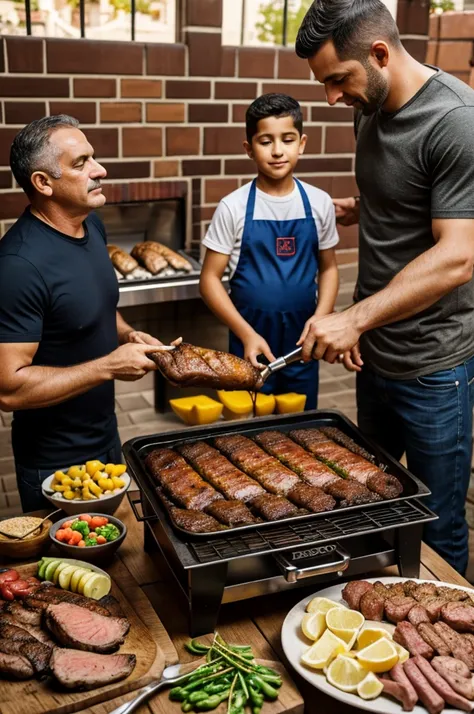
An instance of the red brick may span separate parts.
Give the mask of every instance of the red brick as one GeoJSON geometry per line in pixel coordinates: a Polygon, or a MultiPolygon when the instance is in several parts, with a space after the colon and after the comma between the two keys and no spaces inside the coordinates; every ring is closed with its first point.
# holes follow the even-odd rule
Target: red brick
{"type": "Polygon", "coordinates": [[[245,123],[245,118],[246,112],[249,105],[247,104],[234,104],[232,108],[232,121],[236,123],[245,123]]]}
{"type": "Polygon", "coordinates": [[[5,37],[7,49],[8,65],[9,72],[13,73],[17,72],[26,73],[43,73],[43,40],[39,38],[27,37],[5,37]]]}
{"type": "Polygon", "coordinates": [[[222,198],[235,190],[239,187],[237,179],[221,179],[206,179],[205,184],[205,203],[215,204],[219,202],[222,198]]]}
{"type": "Polygon", "coordinates": [[[438,42],[433,40],[432,40],[427,43],[426,63],[437,67],[437,56],[438,42]]]}
{"type": "Polygon", "coordinates": [[[470,61],[472,57],[472,42],[463,41],[459,42],[451,41],[443,41],[439,43],[438,52],[438,63],[440,68],[446,71],[468,71],[470,66],[470,61]]]}
{"type": "Polygon", "coordinates": [[[42,118],[47,115],[46,106],[45,102],[5,102],[5,124],[16,124],[25,125],[36,119],[42,118]]]}
{"type": "Polygon", "coordinates": [[[336,198],[336,197],[343,198],[358,195],[359,191],[356,181],[355,176],[334,176],[332,179],[332,186],[331,195],[336,198]]]}
{"type": "Polygon", "coordinates": [[[311,109],[311,122],[322,122],[326,123],[343,122],[352,123],[353,121],[354,113],[352,109],[348,107],[334,106],[336,107],[326,106],[313,106],[311,109]]]}
{"type": "Polygon", "coordinates": [[[153,75],[176,76],[181,76],[185,74],[185,55],[186,49],[184,44],[153,43],[145,45],[146,61],[146,74],[153,75]]]}
{"type": "Polygon", "coordinates": [[[148,103],[146,106],[146,122],[161,122],[165,123],[176,122],[185,122],[185,104],[179,104],[153,103],[148,103]]]}
{"type": "Polygon", "coordinates": [[[65,114],[75,117],[81,123],[92,124],[96,122],[96,107],[95,103],[91,102],[65,101],[52,101],[50,104],[50,115],[65,114]]]}
{"type": "Polygon", "coordinates": [[[216,99],[255,99],[257,95],[257,84],[248,82],[216,82],[215,87],[215,95],[216,99]]]}
{"type": "Polygon", "coordinates": [[[202,206],[193,208],[193,222],[204,220],[211,220],[214,214],[215,210],[215,206],[202,206]]]}
{"type": "Polygon", "coordinates": [[[216,155],[229,154],[240,154],[243,150],[243,142],[245,139],[245,131],[239,127],[209,127],[204,129],[204,154],[212,154],[216,155]]]}
{"type": "Polygon", "coordinates": [[[177,155],[181,156],[188,155],[195,155],[200,153],[200,130],[196,127],[175,127],[177,128],[168,127],[166,130],[166,155],[177,155]]]}
{"type": "Polygon", "coordinates": [[[423,38],[402,38],[402,43],[407,52],[418,61],[422,63],[425,62],[427,50],[427,41],[423,38]]]}
{"type": "Polygon", "coordinates": [[[221,164],[220,160],[214,159],[188,159],[182,161],[182,168],[183,176],[217,175],[221,173],[221,164]]]}
{"type": "Polygon", "coordinates": [[[9,166],[10,149],[14,138],[18,132],[20,128],[0,128],[0,166],[9,166]]]}
{"type": "Polygon", "coordinates": [[[283,79],[294,79],[311,80],[311,75],[310,69],[306,59],[302,59],[297,56],[293,48],[280,48],[278,51],[278,78],[283,79]]]}
{"type": "Polygon", "coordinates": [[[194,122],[203,123],[212,123],[223,122],[227,124],[229,108],[228,104],[218,104],[214,102],[207,104],[200,103],[198,104],[188,104],[188,121],[192,123],[194,122]]]}
{"type": "Polygon", "coordinates": [[[326,130],[325,153],[353,153],[355,150],[355,139],[353,127],[348,127],[336,126],[332,127],[328,126],[326,130]]]}
{"type": "Polygon", "coordinates": [[[1,189],[12,188],[13,181],[13,177],[10,170],[1,170],[0,173],[0,187],[1,189]]]}
{"type": "Polygon", "coordinates": [[[440,37],[443,39],[474,39],[474,12],[447,12],[440,16],[440,37]]]}
{"type": "Polygon", "coordinates": [[[143,69],[143,55],[144,45],[137,42],[98,41],[82,39],[78,40],[60,39],[46,39],[47,64],[48,72],[63,74],[75,73],[88,74],[109,74],[140,75],[143,69]]]}
{"type": "Polygon", "coordinates": [[[222,24],[222,0],[192,0],[192,2],[188,2],[186,6],[187,11],[186,24],[188,26],[215,27],[221,28],[222,24]]]}
{"type": "Polygon", "coordinates": [[[326,99],[326,97],[324,85],[313,82],[311,83],[302,84],[274,83],[263,83],[262,93],[284,93],[289,95],[300,101],[322,101],[326,99]]]}
{"type": "Polygon", "coordinates": [[[211,95],[211,85],[209,81],[203,81],[185,80],[181,81],[177,80],[168,80],[166,83],[166,98],[187,99],[209,99],[211,95]]]}
{"type": "Polygon", "coordinates": [[[121,79],[121,96],[125,98],[160,98],[162,95],[162,84],[161,80],[143,79],[121,79]]]}
{"type": "Polygon", "coordinates": [[[440,26],[440,15],[435,14],[431,14],[429,20],[429,37],[437,40],[439,36],[440,26]]]}
{"type": "Polygon", "coordinates": [[[6,193],[1,194],[0,209],[0,220],[18,218],[21,214],[29,202],[26,195],[22,192],[6,193]]]}
{"type": "Polygon", "coordinates": [[[224,173],[227,175],[250,175],[248,174],[256,175],[256,166],[253,160],[246,158],[240,159],[229,159],[225,160],[225,168],[224,173]]]}
{"type": "Polygon", "coordinates": [[[358,236],[359,232],[358,229],[358,225],[346,227],[338,225],[338,231],[340,239],[338,246],[337,245],[338,250],[345,250],[354,248],[358,247],[358,236]]]}
{"type": "Polygon", "coordinates": [[[100,121],[103,123],[134,123],[141,122],[142,118],[142,105],[139,103],[115,102],[104,102],[100,104],[100,121]]]}
{"type": "Polygon", "coordinates": [[[116,162],[101,162],[102,166],[107,170],[107,178],[110,180],[121,179],[144,178],[148,178],[150,175],[150,161],[133,162],[120,160],[116,162]]]}
{"type": "Polygon", "coordinates": [[[317,154],[321,153],[322,147],[322,128],[318,126],[316,127],[310,126],[312,127],[304,127],[304,132],[308,138],[305,150],[307,154],[317,154]]]}
{"type": "Polygon", "coordinates": [[[87,128],[84,132],[86,135],[88,140],[93,147],[97,158],[101,158],[118,157],[118,130],[113,128],[87,128]]]}
{"type": "Polygon", "coordinates": [[[162,129],[157,127],[127,127],[123,129],[122,140],[123,156],[162,156],[162,129]]]}
{"type": "Polygon", "coordinates": [[[69,82],[67,78],[37,77],[28,77],[6,76],[0,78],[0,97],[37,97],[41,98],[50,97],[69,97],[69,82]]]}
{"type": "Polygon", "coordinates": [[[232,77],[236,76],[236,70],[237,48],[224,46],[222,47],[221,60],[221,67],[220,76],[228,77],[232,77]]]}
{"type": "Polygon", "coordinates": [[[116,79],[100,78],[75,78],[73,88],[75,98],[76,97],[105,98],[112,98],[116,96],[116,79]]]}
{"type": "Polygon", "coordinates": [[[430,0],[398,0],[397,11],[397,24],[401,34],[423,35],[427,35],[429,30],[429,20],[430,0]]]}
{"type": "MultiPolygon", "coordinates": [[[[330,194],[332,186],[333,178],[329,176],[305,176],[301,177],[304,181],[330,194]]],[[[297,176],[298,174],[298,167],[297,169],[297,176]]]]}
{"type": "Polygon", "coordinates": [[[220,75],[222,50],[221,37],[220,33],[210,33],[191,31],[186,34],[189,59],[189,75],[194,76],[215,77],[220,75]]]}
{"type": "Polygon", "coordinates": [[[238,76],[246,78],[273,78],[275,75],[275,59],[276,53],[274,48],[266,48],[240,47],[238,53],[238,76]]]}
{"type": "Polygon", "coordinates": [[[179,161],[171,160],[173,161],[164,160],[154,161],[154,176],[162,178],[163,177],[170,177],[179,176],[179,161]]]}
{"type": "Polygon", "coordinates": [[[324,157],[306,158],[303,156],[298,163],[298,172],[313,173],[335,173],[344,172],[344,173],[352,171],[352,158],[346,157],[342,158],[324,157]]]}

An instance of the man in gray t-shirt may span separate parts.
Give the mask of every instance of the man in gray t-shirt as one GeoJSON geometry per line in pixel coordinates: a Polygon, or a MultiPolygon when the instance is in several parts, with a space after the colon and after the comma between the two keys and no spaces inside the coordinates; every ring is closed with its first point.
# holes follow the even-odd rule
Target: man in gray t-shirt
{"type": "Polygon", "coordinates": [[[356,108],[356,176],[361,198],[335,199],[336,215],[343,226],[360,222],[359,272],[354,305],[343,313],[327,316],[315,323],[303,346],[303,356],[343,361],[348,369],[357,371],[358,420],[361,428],[399,459],[406,452],[409,469],[421,478],[433,491],[427,502],[440,518],[425,528],[425,539],[462,573],[468,562],[468,533],[464,508],[470,473],[472,445],[472,413],[474,397],[474,91],[454,77],[418,62],[403,49],[394,20],[381,0],[316,0],[303,20],[295,46],[299,56],[306,57],[317,80],[325,84],[328,104],[344,103],[356,108]]]}

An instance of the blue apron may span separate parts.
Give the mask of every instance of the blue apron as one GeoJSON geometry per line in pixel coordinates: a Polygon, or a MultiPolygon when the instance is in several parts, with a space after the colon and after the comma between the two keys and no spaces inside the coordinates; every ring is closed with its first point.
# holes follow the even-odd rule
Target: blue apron
{"type": "MultiPolygon", "coordinates": [[[[315,313],[317,288],[315,281],[318,271],[318,234],[307,195],[299,181],[295,179],[303,201],[305,218],[281,221],[273,220],[253,220],[256,196],[256,178],[252,183],[247,204],[240,258],[235,272],[230,282],[231,298],[238,311],[257,333],[266,340],[276,358],[294,350],[306,321],[315,313]]],[[[307,363],[298,362],[288,366],[268,379],[261,391],[276,394],[290,392],[307,394],[306,409],[314,409],[317,405],[318,377],[318,361],[307,363]]],[[[231,332],[230,337],[230,352],[243,357],[244,351],[241,341],[231,332]]]]}

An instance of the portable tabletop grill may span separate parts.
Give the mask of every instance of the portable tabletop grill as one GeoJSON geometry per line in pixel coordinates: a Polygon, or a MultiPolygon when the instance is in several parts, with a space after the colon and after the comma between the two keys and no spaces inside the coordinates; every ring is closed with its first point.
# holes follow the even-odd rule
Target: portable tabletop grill
{"type": "Polygon", "coordinates": [[[352,577],[392,565],[397,565],[401,576],[418,578],[423,525],[437,517],[419,499],[431,494],[425,485],[379,447],[366,439],[352,422],[337,411],[316,411],[260,418],[243,422],[225,423],[132,439],[124,444],[123,449],[129,471],[139,486],[140,498],[130,500],[137,519],[145,522],[145,547],[148,551],[158,545],[189,603],[189,630],[192,637],[215,630],[220,604],[308,585],[320,587],[330,580],[352,577]],[[153,481],[143,464],[144,457],[155,448],[172,448],[186,441],[206,440],[221,435],[238,433],[249,437],[267,429],[286,431],[293,429],[334,425],[374,456],[377,463],[383,464],[403,485],[403,494],[395,499],[280,520],[275,522],[230,529],[207,535],[187,534],[174,526],[153,481]],[[140,516],[136,506],[140,502],[144,514],[140,516]]]}

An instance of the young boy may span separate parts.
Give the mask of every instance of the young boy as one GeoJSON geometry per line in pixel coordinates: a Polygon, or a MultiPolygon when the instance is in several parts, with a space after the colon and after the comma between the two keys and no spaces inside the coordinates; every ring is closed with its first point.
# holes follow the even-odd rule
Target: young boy
{"type": "MultiPolygon", "coordinates": [[[[256,366],[262,366],[256,359],[262,354],[270,361],[293,350],[313,320],[333,311],[338,288],[338,272],[334,249],[338,241],[333,204],[329,195],[319,189],[295,179],[293,175],[300,155],[304,152],[307,138],[304,134],[301,108],[296,100],[284,94],[266,94],[255,100],[247,110],[245,150],[257,165],[257,178],[231,193],[219,203],[203,243],[206,251],[200,282],[201,295],[209,307],[230,329],[230,351],[249,360],[256,366]],[[220,281],[228,264],[231,274],[229,295],[220,281]]],[[[299,392],[307,395],[306,409],[316,409],[318,386],[318,362],[312,361],[308,363],[296,362],[271,377],[261,390],[267,393],[299,392]]]]}

